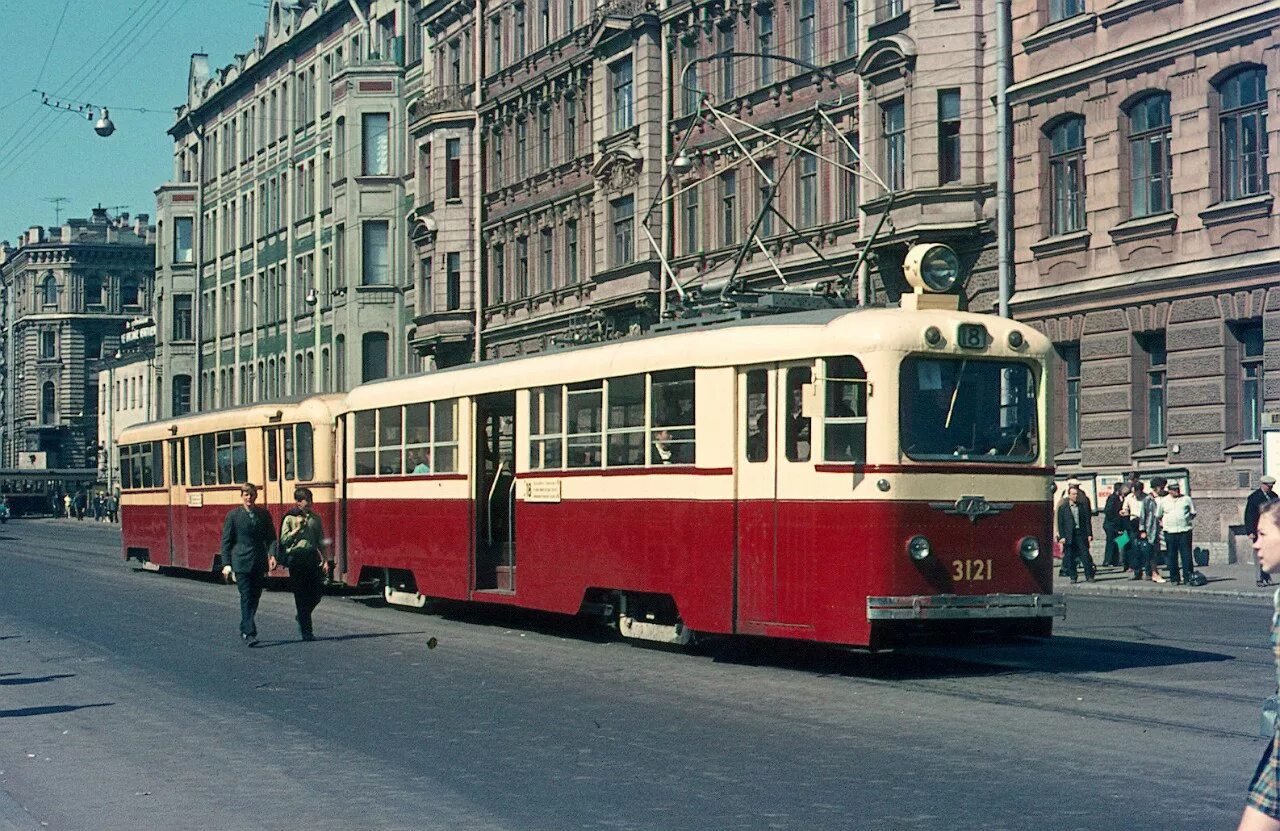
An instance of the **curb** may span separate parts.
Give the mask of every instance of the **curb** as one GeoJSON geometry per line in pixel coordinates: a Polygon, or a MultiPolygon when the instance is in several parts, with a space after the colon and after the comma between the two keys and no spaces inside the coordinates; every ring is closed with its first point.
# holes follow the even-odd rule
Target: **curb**
{"type": "Polygon", "coordinates": [[[1266,591],[1202,587],[1182,587],[1176,586],[1160,589],[1136,589],[1126,586],[1100,586],[1095,584],[1085,586],[1080,584],[1064,586],[1055,586],[1055,593],[1068,597],[1073,595],[1086,596],[1111,596],[1120,595],[1131,598],[1147,598],[1173,595],[1183,597],[1211,597],[1253,601],[1270,606],[1273,601],[1272,592],[1266,591]]]}

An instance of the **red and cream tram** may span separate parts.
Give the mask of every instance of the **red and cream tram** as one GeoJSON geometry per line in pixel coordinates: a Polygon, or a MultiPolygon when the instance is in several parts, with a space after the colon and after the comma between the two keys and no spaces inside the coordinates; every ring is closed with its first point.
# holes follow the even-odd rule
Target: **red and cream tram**
{"type": "Polygon", "coordinates": [[[217,569],[221,532],[228,509],[240,504],[240,486],[248,481],[259,486],[259,502],[279,521],[292,505],[294,488],[303,484],[313,490],[315,509],[323,517],[326,529],[332,529],[335,518],[334,436],[332,427],[343,397],[339,394],[259,404],[128,427],[120,438],[122,531],[125,558],[141,560],[148,568],[172,567],[200,571],[217,569]]]}
{"type": "MultiPolygon", "coordinates": [[[[347,583],[378,582],[391,602],[419,606],[429,597],[513,605],[556,612],[605,614],[631,637],[683,643],[694,632],[759,635],[878,647],[904,629],[959,621],[1045,635],[1062,606],[1052,592],[1050,471],[1045,434],[1047,340],[1012,320],[945,310],[860,309],[816,311],[767,317],[463,367],[359,386],[334,406],[337,571],[347,583]]],[[[184,505],[177,489],[157,485],[124,498],[126,548],[149,547],[133,508],[141,500],[184,505]]],[[[271,404],[208,415],[224,430],[259,428],[271,404]]],[[[165,441],[168,431],[203,433],[194,418],[135,428],[126,442],[165,441]]],[[[313,423],[318,464],[324,423],[320,413],[313,423]]]]}

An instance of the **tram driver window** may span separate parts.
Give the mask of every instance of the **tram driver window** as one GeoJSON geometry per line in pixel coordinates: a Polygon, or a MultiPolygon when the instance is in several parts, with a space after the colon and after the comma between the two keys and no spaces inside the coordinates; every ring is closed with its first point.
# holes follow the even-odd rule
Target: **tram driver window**
{"type": "Polygon", "coordinates": [[[811,450],[811,417],[805,414],[804,403],[806,386],[812,383],[812,369],[808,367],[792,367],[787,370],[786,379],[786,401],[787,411],[785,451],[787,460],[793,462],[806,462],[810,460],[811,450]]]}
{"type": "Polygon", "coordinates": [[[651,378],[650,465],[678,464],[691,465],[696,462],[695,411],[695,386],[693,368],[652,373],[651,378]]]}
{"type": "Polygon", "coordinates": [[[1011,461],[1032,462],[1038,452],[1037,394],[1036,378],[1030,366],[1014,361],[919,358],[904,359],[901,370],[900,399],[902,447],[908,457],[920,460],[1011,461]]]}
{"type": "Polygon", "coordinates": [[[769,429],[768,374],[767,370],[750,370],[746,375],[746,404],[744,412],[746,422],[744,426],[746,456],[747,462],[766,462],[769,457],[768,435],[769,429]]]}
{"type": "Polygon", "coordinates": [[[850,356],[825,358],[824,457],[826,461],[843,462],[864,462],[866,458],[866,420],[867,386],[865,371],[859,360],[850,356]]]}

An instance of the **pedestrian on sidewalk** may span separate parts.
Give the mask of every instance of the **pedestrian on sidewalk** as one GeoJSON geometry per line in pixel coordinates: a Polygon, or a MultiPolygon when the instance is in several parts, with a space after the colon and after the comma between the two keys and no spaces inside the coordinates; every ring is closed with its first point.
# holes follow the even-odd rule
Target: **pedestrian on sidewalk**
{"type": "Polygon", "coordinates": [[[1196,513],[1194,504],[1190,497],[1181,493],[1181,484],[1176,480],[1168,483],[1168,494],[1161,506],[1161,520],[1165,541],[1171,582],[1176,585],[1189,580],[1194,572],[1194,565],[1192,557],[1192,535],[1194,519],[1196,513]]]}
{"type": "Polygon", "coordinates": [[[68,493],[64,495],[63,499],[65,511],[65,516],[69,519],[73,517],[72,496],[68,493]]]}
{"type": "Polygon", "coordinates": [[[1105,537],[1105,542],[1102,566],[1107,567],[1121,567],[1121,553],[1116,541],[1117,536],[1126,528],[1127,523],[1122,514],[1125,492],[1125,488],[1123,482],[1118,482],[1113,485],[1111,492],[1104,503],[1103,516],[1103,529],[1105,537]]]}
{"type": "MultiPolygon", "coordinates": [[[[1250,785],[1245,808],[1237,831],[1280,831],[1280,739],[1273,724],[1270,741],[1258,765],[1250,785]]],[[[1269,575],[1280,573],[1280,504],[1271,499],[1260,511],[1253,547],[1260,567],[1269,575]]],[[[1271,641],[1276,658],[1277,687],[1280,691],[1280,591],[1276,592],[1274,603],[1274,611],[1271,630],[1271,641]]]]}
{"type": "MultiPolygon", "coordinates": [[[[1277,495],[1274,491],[1276,477],[1269,475],[1263,475],[1260,480],[1260,486],[1250,494],[1247,499],[1244,511],[1244,519],[1245,529],[1251,541],[1256,541],[1259,518],[1262,508],[1266,505],[1277,500],[1277,495]]],[[[1261,586],[1272,584],[1271,576],[1262,566],[1262,561],[1258,561],[1259,570],[1257,584],[1261,586]]]]}
{"type": "Polygon", "coordinates": [[[240,633],[242,641],[251,647],[259,643],[255,617],[260,597],[264,587],[268,563],[268,548],[276,539],[274,522],[267,510],[256,505],[257,487],[247,482],[241,488],[242,506],[233,509],[226,515],[221,538],[221,551],[222,571],[224,578],[234,574],[239,592],[241,611],[240,633]]]}
{"type": "Polygon", "coordinates": [[[1147,492],[1142,481],[1134,480],[1131,485],[1131,492],[1126,499],[1126,507],[1129,513],[1130,533],[1131,538],[1136,541],[1144,531],[1148,547],[1147,552],[1141,556],[1142,567],[1134,566],[1134,579],[1143,579],[1152,580],[1154,571],[1159,569],[1155,562],[1158,529],[1156,498],[1147,492]]]}
{"type": "MultiPolygon", "coordinates": [[[[327,565],[322,554],[323,529],[321,518],[312,509],[312,493],[308,488],[300,487],[295,490],[295,506],[283,517],[279,540],[280,564],[289,570],[301,638],[305,641],[314,641],[312,614],[323,596],[323,587],[327,565]]],[[[271,557],[269,564],[273,570],[277,564],[276,557],[271,557]]]]}
{"type": "Polygon", "coordinates": [[[1063,551],[1063,561],[1062,568],[1073,584],[1078,581],[1078,567],[1082,564],[1087,582],[1094,582],[1096,570],[1090,551],[1093,536],[1091,504],[1082,492],[1078,483],[1069,484],[1067,496],[1057,507],[1057,535],[1063,551]]]}

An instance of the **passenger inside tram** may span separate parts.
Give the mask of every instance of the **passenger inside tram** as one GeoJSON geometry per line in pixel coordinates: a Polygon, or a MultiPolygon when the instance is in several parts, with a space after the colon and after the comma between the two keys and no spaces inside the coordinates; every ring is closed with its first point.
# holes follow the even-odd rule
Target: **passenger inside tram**
{"type": "Polygon", "coordinates": [[[430,449],[424,448],[416,455],[416,463],[412,469],[412,474],[427,474],[431,473],[430,458],[430,449]]]}

